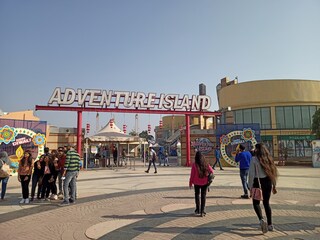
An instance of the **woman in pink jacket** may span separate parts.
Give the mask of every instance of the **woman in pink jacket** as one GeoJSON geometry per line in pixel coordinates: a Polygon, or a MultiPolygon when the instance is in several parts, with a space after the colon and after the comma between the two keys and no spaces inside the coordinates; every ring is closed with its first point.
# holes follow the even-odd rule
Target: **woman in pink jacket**
{"type": "Polygon", "coordinates": [[[201,215],[203,218],[206,214],[205,210],[206,196],[208,185],[208,175],[214,172],[212,168],[200,151],[197,151],[195,157],[195,161],[192,165],[189,183],[190,190],[192,187],[192,185],[194,185],[195,193],[195,202],[196,206],[195,213],[197,215],[201,215]],[[200,203],[199,196],[201,190],[201,206],[200,203]]]}

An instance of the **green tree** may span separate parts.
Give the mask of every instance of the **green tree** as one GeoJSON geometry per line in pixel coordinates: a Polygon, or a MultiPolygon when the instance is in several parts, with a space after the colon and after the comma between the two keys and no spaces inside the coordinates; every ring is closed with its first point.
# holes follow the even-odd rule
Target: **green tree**
{"type": "Polygon", "coordinates": [[[147,139],[148,135],[148,131],[146,130],[145,130],[143,131],[139,134],[140,139],[141,138],[147,139]]]}
{"type": "Polygon", "coordinates": [[[131,130],[129,133],[130,136],[138,136],[138,134],[135,130],[131,130]]]}
{"type": "Polygon", "coordinates": [[[312,133],[315,133],[318,140],[319,138],[320,140],[320,109],[318,109],[315,113],[312,118],[312,133]]]}

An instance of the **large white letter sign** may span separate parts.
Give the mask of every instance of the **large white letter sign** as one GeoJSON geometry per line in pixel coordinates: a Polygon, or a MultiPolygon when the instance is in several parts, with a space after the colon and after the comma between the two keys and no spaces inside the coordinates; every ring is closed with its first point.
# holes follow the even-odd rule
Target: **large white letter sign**
{"type": "Polygon", "coordinates": [[[181,97],[177,94],[159,94],[158,97],[156,93],[150,93],[146,94],[142,92],[117,91],[97,89],[84,89],[86,90],[79,89],[75,90],[71,88],[66,88],[64,92],[61,91],[61,88],[57,87],[54,90],[48,102],[48,105],[56,104],[60,106],[67,105],[71,105],[75,103],[79,106],[99,107],[103,108],[116,107],[114,108],[122,107],[130,109],[134,108],[153,109],[164,109],[194,111],[208,110],[211,104],[211,100],[209,96],[205,95],[194,95],[190,98],[186,94],[181,97]]]}

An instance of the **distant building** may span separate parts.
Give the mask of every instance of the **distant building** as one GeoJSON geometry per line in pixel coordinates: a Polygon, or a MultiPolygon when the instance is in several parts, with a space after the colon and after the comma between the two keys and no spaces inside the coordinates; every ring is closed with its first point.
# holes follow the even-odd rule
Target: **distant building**
{"type": "Polygon", "coordinates": [[[289,158],[306,158],[311,159],[312,153],[311,141],[315,139],[315,135],[311,133],[312,118],[315,112],[320,106],[320,81],[284,79],[280,80],[262,80],[238,83],[237,79],[232,81],[227,78],[223,78],[217,88],[217,93],[219,108],[222,113],[220,124],[246,124],[259,123],[261,131],[261,140],[266,143],[275,158],[283,158],[286,151],[289,158]]]}

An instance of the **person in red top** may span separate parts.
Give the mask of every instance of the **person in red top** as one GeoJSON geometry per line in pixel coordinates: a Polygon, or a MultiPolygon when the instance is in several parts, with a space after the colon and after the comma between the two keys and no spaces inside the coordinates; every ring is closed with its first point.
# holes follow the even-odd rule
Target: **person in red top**
{"type": "Polygon", "coordinates": [[[208,185],[208,175],[214,172],[212,168],[200,151],[197,151],[195,157],[195,161],[192,165],[190,176],[189,184],[190,190],[192,187],[192,185],[194,185],[195,195],[195,202],[196,206],[195,213],[197,215],[201,214],[201,217],[204,217],[206,214],[205,210],[206,196],[208,185]],[[201,205],[199,198],[200,192],[201,190],[201,205]]]}

